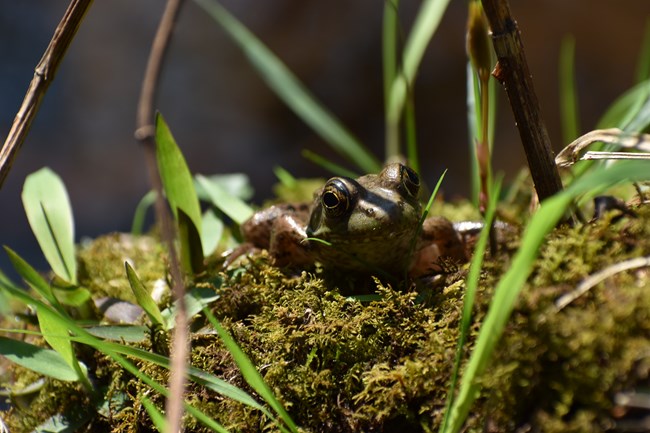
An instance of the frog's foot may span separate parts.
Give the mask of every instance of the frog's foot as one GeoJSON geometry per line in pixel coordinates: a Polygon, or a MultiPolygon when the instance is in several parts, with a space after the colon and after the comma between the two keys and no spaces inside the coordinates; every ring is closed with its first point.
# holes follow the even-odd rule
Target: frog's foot
{"type": "Polygon", "coordinates": [[[441,262],[441,258],[448,258],[462,262],[466,262],[468,258],[463,241],[451,222],[443,217],[432,217],[425,220],[422,229],[422,234],[417,248],[414,254],[413,263],[409,272],[410,276],[417,278],[425,275],[442,271],[441,262]]]}

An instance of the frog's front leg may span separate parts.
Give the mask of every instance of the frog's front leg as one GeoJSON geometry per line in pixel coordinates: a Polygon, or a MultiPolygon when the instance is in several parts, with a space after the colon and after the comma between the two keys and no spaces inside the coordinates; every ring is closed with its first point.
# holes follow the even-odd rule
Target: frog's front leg
{"type": "Polygon", "coordinates": [[[419,277],[428,274],[442,271],[440,264],[442,258],[450,258],[462,262],[466,262],[468,258],[463,240],[450,221],[443,217],[431,217],[424,221],[420,238],[418,242],[411,267],[409,273],[412,277],[419,277]]]}
{"type": "Polygon", "coordinates": [[[297,266],[306,266],[313,263],[308,242],[306,240],[305,226],[308,215],[308,206],[301,204],[294,205],[276,205],[256,213],[240,227],[245,240],[258,248],[268,249],[273,265],[281,267],[292,265],[297,266]]]}

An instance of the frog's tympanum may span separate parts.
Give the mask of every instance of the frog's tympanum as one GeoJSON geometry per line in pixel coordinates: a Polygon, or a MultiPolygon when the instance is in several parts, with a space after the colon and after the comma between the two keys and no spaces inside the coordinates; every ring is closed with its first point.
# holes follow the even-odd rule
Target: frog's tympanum
{"type": "Polygon", "coordinates": [[[446,257],[461,261],[466,260],[465,248],[459,235],[447,219],[439,217],[428,218],[418,235],[418,227],[423,208],[418,199],[420,184],[418,175],[411,169],[399,163],[388,164],[379,174],[371,174],[360,177],[356,180],[344,177],[332,177],[323,187],[315,192],[313,204],[296,204],[276,205],[255,214],[241,226],[244,239],[257,247],[267,249],[276,265],[281,266],[293,265],[306,266],[317,261],[327,268],[354,272],[401,275],[408,271],[411,276],[418,276],[439,271],[440,259],[446,257]]]}

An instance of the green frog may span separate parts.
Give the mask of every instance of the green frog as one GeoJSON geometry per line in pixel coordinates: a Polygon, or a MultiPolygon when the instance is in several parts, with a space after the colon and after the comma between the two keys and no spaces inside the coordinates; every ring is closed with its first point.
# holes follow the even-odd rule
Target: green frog
{"type": "Polygon", "coordinates": [[[399,163],[388,164],[379,174],[370,174],[354,179],[343,177],[333,177],[314,193],[313,203],[275,205],[256,213],[242,225],[241,230],[246,241],[259,248],[267,249],[276,266],[308,266],[318,260],[324,267],[353,272],[385,274],[401,276],[408,272],[413,278],[440,271],[440,259],[446,257],[459,261],[467,261],[465,246],[461,236],[450,221],[442,217],[432,217],[425,220],[422,229],[418,232],[422,209],[419,199],[420,181],[416,171],[399,163]]]}

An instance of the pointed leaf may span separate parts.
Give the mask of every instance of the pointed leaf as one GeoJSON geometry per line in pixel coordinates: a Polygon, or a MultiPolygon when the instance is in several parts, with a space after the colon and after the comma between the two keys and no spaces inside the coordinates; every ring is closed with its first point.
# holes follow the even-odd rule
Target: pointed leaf
{"type": "Polygon", "coordinates": [[[241,224],[249,218],[253,214],[253,210],[244,202],[240,199],[228,193],[220,184],[210,181],[207,177],[200,175],[196,175],[196,179],[208,196],[212,204],[213,204],[238,224],[241,224]]]}
{"type": "Polygon", "coordinates": [[[56,274],[70,282],[76,283],[76,262],[74,246],[74,228],[72,212],[67,192],[64,185],[59,176],[48,168],[43,168],[27,177],[23,188],[22,199],[29,223],[48,262],[56,274]]]}
{"type": "Polygon", "coordinates": [[[199,202],[193,184],[192,176],[184,158],[162,115],[158,113],[156,117],[156,137],[158,165],[166,196],[175,217],[178,218],[178,209],[182,210],[191,220],[199,234],[201,233],[201,212],[199,202]]]}
{"type": "Polygon", "coordinates": [[[214,211],[210,209],[203,214],[203,226],[202,243],[204,256],[207,256],[213,253],[216,249],[223,235],[224,229],[224,222],[216,216],[214,211]]]}
{"type": "Polygon", "coordinates": [[[192,221],[186,213],[182,210],[178,208],[178,231],[180,243],[181,261],[182,267],[187,274],[198,274],[204,270],[204,261],[203,250],[201,242],[201,237],[192,221]]]}
{"type": "Polygon", "coordinates": [[[138,303],[146,313],[153,324],[156,325],[164,326],[165,322],[163,318],[160,310],[149,292],[141,281],[136,273],[128,262],[125,262],[125,268],[130,285],[138,303]]]}

